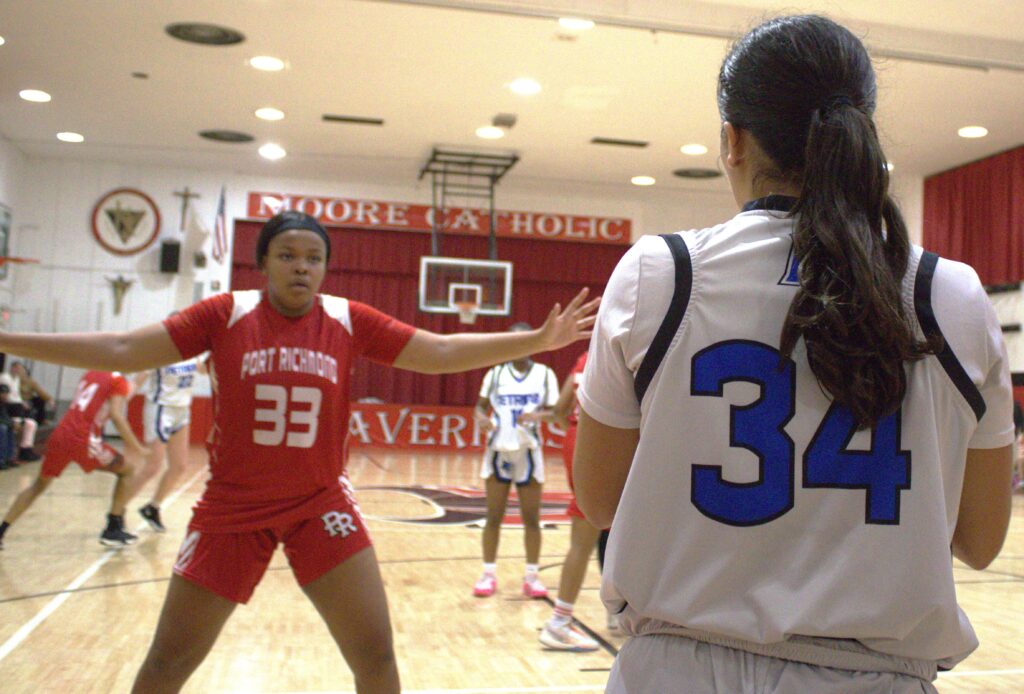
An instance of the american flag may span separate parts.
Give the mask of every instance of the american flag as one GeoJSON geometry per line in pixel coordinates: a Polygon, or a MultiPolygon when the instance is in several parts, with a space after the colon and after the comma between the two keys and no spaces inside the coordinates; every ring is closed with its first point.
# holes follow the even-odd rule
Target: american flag
{"type": "Polygon", "coordinates": [[[225,257],[227,252],[227,234],[225,212],[225,188],[222,186],[216,214],[212,244],[212,254],[214,259],[219,263],[223,263],[225,257]]]}

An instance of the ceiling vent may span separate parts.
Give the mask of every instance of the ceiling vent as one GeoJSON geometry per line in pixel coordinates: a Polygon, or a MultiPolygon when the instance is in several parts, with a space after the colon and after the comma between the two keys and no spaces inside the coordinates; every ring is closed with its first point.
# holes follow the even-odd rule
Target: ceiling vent
{"type": "Polygon", "coordinates": [[[245,133],[237,131],[218,129],[212,130],[199,131],[199,136],[209,140],[226,143],[244,143],[254,141],[254,136],[245,133]]]}
{"type": "Polygon", "coordinates": [[[516,114],[504,113],[499,113],[492,118],[492,126],[508,130],[514,127],[517,121],[517,117],[516,114]]]}
{"type": "Polygon", "coordinates": [[[593,137],[590,144],[624,147],[643,148],[648,146],[649,142],[645,141],[598,137],[593,137]]]}
{"type": "Polygon", "coordinates": [[[706,168],[682,168],[673,171],[673,175],[686,179],[706,179],[717,178],[723,174],[716,169],[706,168]]]}
{"type": "Polygon", "coordinates": [[[222,46],[240,43],[245,40],[245,36],[236,30],[211,24],[184,22],[171,24],[165,27],[165,31],[171,36],[180,40],[201,45],[222,46]]]}
{"type": "Polygon", "coordinates": [[[345,123],[349,124],[364,125],[381,126],[385,123],[384,119],[378,118],[352,116],[329,114],[323,114],[322,120],[326,122],[345,123]]]}

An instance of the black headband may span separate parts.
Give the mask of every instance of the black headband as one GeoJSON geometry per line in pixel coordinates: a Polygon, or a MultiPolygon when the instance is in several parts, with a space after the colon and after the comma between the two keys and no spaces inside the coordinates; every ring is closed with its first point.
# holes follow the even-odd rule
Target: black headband
{"type": "Polygon", "coordinates": [[[321,237],[325,244],[327,260],[330,258],[331,244],[327,233],[323,226],[313,217],[307,214],[293,210],[279,213],[265,223],[260,232],[257,240],[256,255],[257,266],[261,264],[262,259],[266,256],[271,240],[279,234],[291,230],[309,230],[321,237]]]}

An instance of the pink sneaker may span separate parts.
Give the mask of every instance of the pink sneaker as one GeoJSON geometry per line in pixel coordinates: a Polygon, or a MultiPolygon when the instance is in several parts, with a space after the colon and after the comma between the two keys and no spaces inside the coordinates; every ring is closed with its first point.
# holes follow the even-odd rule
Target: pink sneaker
{"type": "Polygon", "coordinates": [[[524,578],[522,590],[524,595],[532,599],[541,599],[548,596],[548,592],[546,588],[537,576],[530,578],[524,578]]]}
{"type": "Polygon", "coordinates": [[[491,597],[496,591],[497,586],[496,577],[492,574],[487,574],[485,573],[476,583],[473,590],[473,595],[476,597],[491,597]]]}

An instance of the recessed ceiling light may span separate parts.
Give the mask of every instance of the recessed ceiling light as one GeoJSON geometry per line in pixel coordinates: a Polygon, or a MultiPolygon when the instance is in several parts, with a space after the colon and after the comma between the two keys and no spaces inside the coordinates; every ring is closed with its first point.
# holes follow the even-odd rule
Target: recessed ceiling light
{"type": "Polygon", "coordinates": [[[653,186],[656,182],[656,178],[649,176],[641,175],[639,176],[635,176],[631,178],[631,184],[639,186],[653,186]]]}
{"type": "Polygon", "coordinates": [[[697,156],[705,154],[708,152],[708,148],[703,145],[694,143],[685,145],[680,148],[681,153],[692,156],[697,156]]]}
{"type": "Polygon", "coordinates": [[[51,95],[43,91],[34,89],[20,90],[19,95],[23,100],[39,103],[45,103],[51,101],[51,95]]]}
{"type": "Polygon", "coordinates": [[[283,69],[285,65],[284,61],[278,58],[271,56],[254,56],[248,60],[250,66],[261,71],[279,71],[283,69]]]}
{"type": "Polygon", "coordinates": [[[983,126],[966,126],[958,129],[958,135],[964,138],[972,139],[986,137],[989,131],[983,126]]]}
{"type": "Polygon", "coordinates": [[[1,46],[5,44],[5,40],[1,35],[0,37],[0,46],[1,46]]]}
{"type": "Polygon", "coordinates": [[[80,143],[84,141],[84,136],[78,133],[66,131],[64,132],[58,132],[56,136],[60,141],[71,143],[80,143]]]}
{"type": "Polygon", "coordinates": [[[489,126],[483,126],[476,129],[475,134],[482,139],[499,139],[505,136],[505,130],[498,127],[487,125],[489,126]]]}
{"type": "Polygon", "coordinates": [[[890,172],[894,170],[895,166],[890,162],[886,162],[885,165],[886,170],[890,172]]]}
{"type": "Polygon", "coordinates": [[[275,121],[283,119],[285,115],[283,111],[272,107],[264,107],[256,110],[255,114],[258,118],[269,121],[275,121]]]}
{"type": "Polygon", "coordinates": [[[515,79],[507,85],[513,93],[524,96],[531,96],[541,92],[541,86],[536,80],[525,77],[515,79]]]}
{"type": "Polygon", "coordinates": [[[259,154],[263,157],[269,160],[274,161],[284,158],[287,153],[285,149],[279,145],[273,142],[262,145],[258,150],[259,154]]]}
{"type": "Polygon", "coordinates": [[[565,29],[572,31],[585,31],[594,28],[594,22],[588,19],[575,17],[563,17],[558,20],[560,26],[565,29]]]}
{"type": "Polygon", "coordinates": [[[184,41],[197,44],[211,46],[221,46],[237,44],[245,40],[244,35],[233,29],[211,24],[186,22],[169,24],[165,28],[166,33],[175,38],[184,41]]]}

